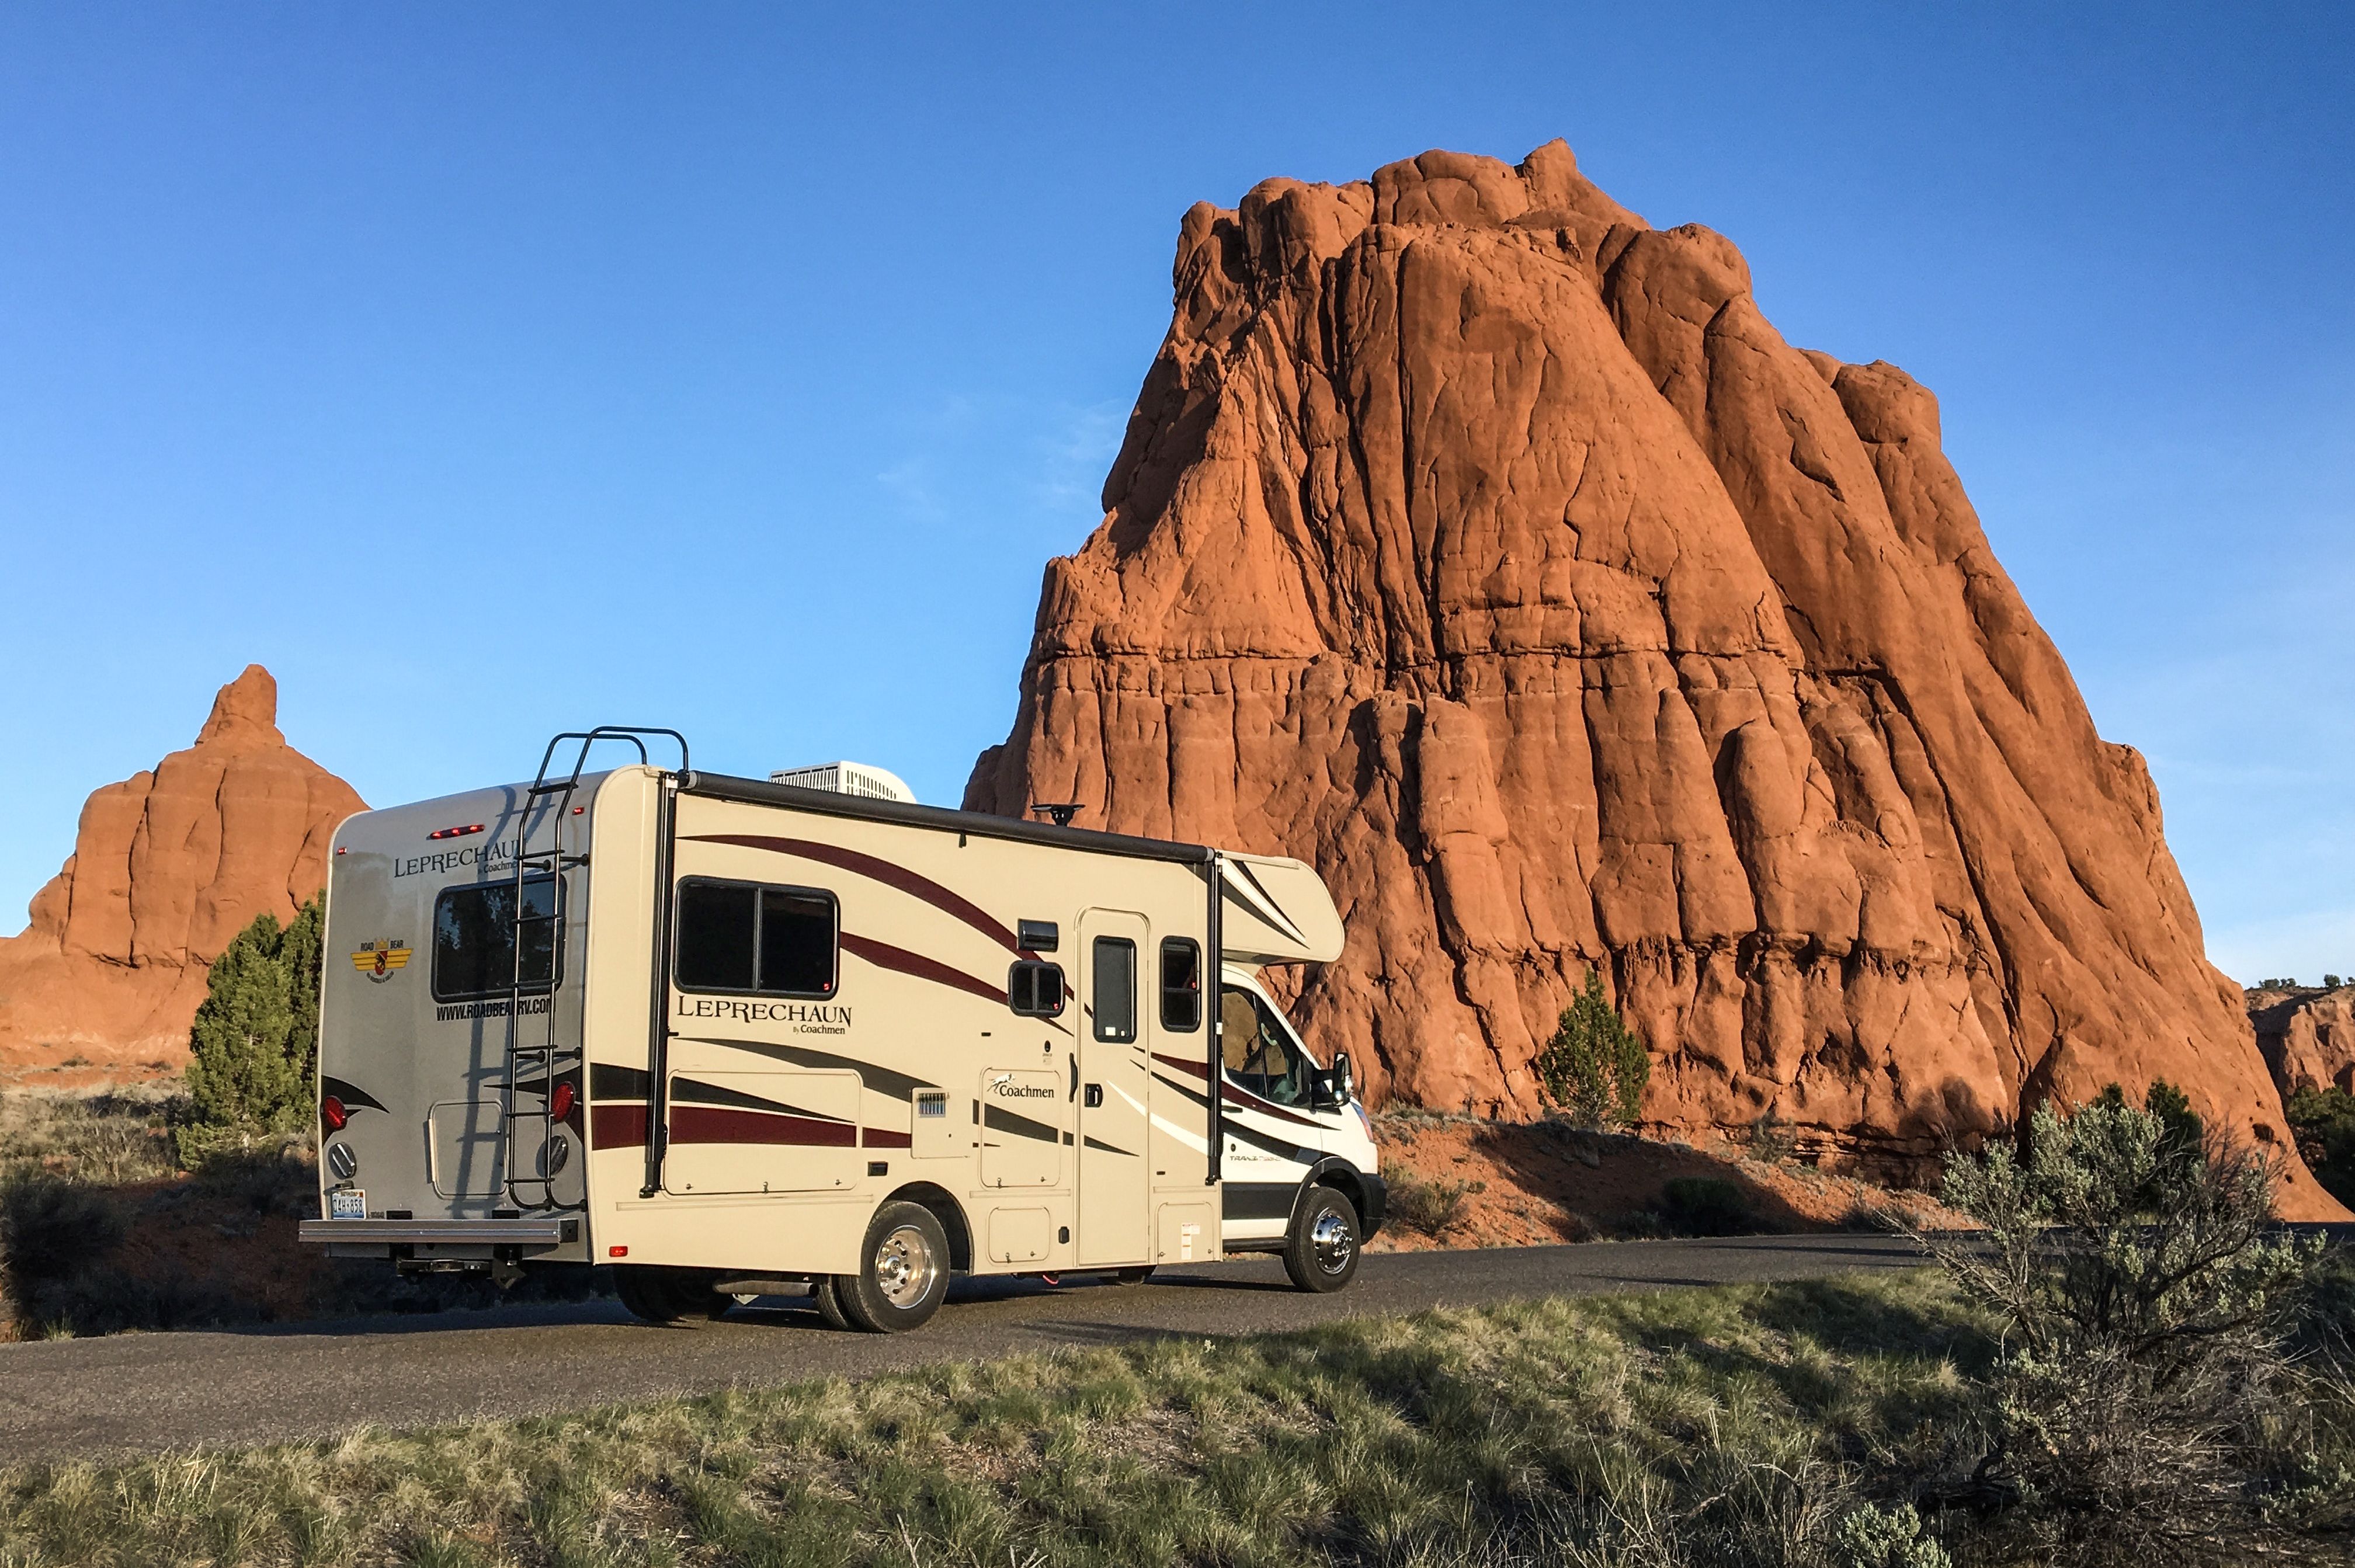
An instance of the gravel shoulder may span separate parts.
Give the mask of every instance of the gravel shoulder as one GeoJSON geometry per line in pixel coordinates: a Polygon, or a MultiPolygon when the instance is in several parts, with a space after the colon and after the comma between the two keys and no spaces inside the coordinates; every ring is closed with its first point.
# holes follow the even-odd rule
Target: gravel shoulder
{"type": "Polygon", "coordinates": [[[87,1457],[206,1444],[240,1445],[332,1437],[361,1424],[397,1428],[584,1409],[611,1403],[879,1372],[943,1361],[986,1359],[1158,1336],[1214,1336],[1295,1329],[1341,1318],[1549,1296],[1817,1277],[1852,1271],[1917,1266],[1921,1255],[1901,1237],[1843,1234],[1753,1237],[1369,1255],[1350,1290],[1324,1297],[1293,1292],[1273,1259],[1179,1268],[1130,1288],[1076,1276],[1060,1288],[1026,1279],[960,1280],[941,1313],[918,1334],[886,1339],[826,1329],[803,1298],[767,1298],[718,1324],[661,1329],[634,1323],[612,1301],[218,1332],[150,1334],[0,1346],[0,1450],[27,1460],[87,1457]]]}

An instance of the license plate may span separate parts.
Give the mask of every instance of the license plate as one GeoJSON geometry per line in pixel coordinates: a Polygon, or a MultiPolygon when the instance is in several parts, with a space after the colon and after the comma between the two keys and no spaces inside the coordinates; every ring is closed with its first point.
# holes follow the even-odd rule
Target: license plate
{"type": "Polygon", "coordinates": [[[365,1193],[359,1189],[345,1189],[329,1192],[329,1217],[335,1220],[365,1219],[367,1215],[365,1193]]]}

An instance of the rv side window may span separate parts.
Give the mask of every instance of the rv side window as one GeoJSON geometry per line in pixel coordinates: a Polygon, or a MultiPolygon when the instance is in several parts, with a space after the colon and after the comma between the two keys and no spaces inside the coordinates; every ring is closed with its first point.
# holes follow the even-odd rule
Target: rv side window
{"type": "Polygon", "coordinates": [[[1007,991],[1009,1008],[1018,1015],[1038,1017],[1058,1017],[1063,1012],[1065,1004],[1065,976],[1060,966],[1051,963],[1028,960],[1015,962],[1009,971],[1007,991]]]}
{"type": "Polygon", "coordinates": [[[1174,937],[1164,939],[1160,946],[1161,976],[1160,1021],[1163,1029],[1188,1033],[1199,1028],[1201,1018],[1201,979],[1199,944],[1191,939],[1174,937]]]}
{"type": "Polygon", "coordinates": [[[1100,936],[1092,944],[1092,965],[1093,1035],[1097,1040],[1118,1042],[1135,1040],[1137,1030],[1135,1000],[1136,984],[1136,949],[1133,941],[1100,936]]]}
{"type": "Polygon", "coordinates": [[[560,975],[561,942],[560,899],[554,878],[544,876],[526,878],[522,884],[521,919],[517,918],[517,884],[509,880],[443,889],[435,901],[431,987],[436,1001],[456,1001],[506,995],[517,981],[516,938],[519,928],[522,935],[521,989],[544,992],[560,975]]]}
{"type": "Polygon", "coordinates": [[[837,904],[832,895],[823,891],[696,878],[678,883],[674,973],[681,989],[809,997],[831,996],[837,986],[837,904]]]}

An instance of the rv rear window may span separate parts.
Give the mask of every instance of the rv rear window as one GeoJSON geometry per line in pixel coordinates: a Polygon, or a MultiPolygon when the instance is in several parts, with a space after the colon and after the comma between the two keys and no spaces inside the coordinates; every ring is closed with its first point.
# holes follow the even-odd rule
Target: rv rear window
{"type": "Polygon", "coordinates": [[[1042,961],[1026,960],[1014,962],[1009,970],[1007,990],[1009,1008],[1018,1015],[1038,1017],[1057,1017],[1064,1011],[1066,987],[1064,973],[1058,965],[1042,961]]]}
{"type": "Polygon", "coordinates": [[[837,903],[826,891],[698,878],[682,880],[678,886],[675,949],[675,977],[681,989],[806,997],[832,996],[837,987],[837,903]]]}
{"type": "Polygon", "coordinates": [[[515,881],[502,880],[443,889],[435,901],[431,987],[436,1001],[452,1002],[506,995],[520,981],[521,990],[544,991],[560,976],[561,941],[560,899],[554,878],[542,875],[523,880],[519,919],[515,881]],[[518,977],[516,938],[519,928],[522,934],[522,960],[518,977]]]}

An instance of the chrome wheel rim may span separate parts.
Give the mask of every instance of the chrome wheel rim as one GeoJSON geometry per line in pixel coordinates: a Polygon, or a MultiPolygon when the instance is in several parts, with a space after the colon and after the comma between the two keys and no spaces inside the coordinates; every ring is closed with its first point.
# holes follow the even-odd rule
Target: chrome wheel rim
{"type": "Polygon", "coordinates": [[[1328,1210],[1317,1217],[1311,1229],[1310,1241],[1318,1265],[1326,1274],[1339,1274],[1348,1268],[1355,1252],[1355,1237],[1351,1227],[1340,1214],[1328,1210]]]}
{"type": "Polygon", "coordinates": [[[874,1256],[873,1272],[876,1286],[894,1307],[908,1308],[919,1303],[929,1294],[938,1270],[930,1244],[921,1231],[912,1226],[901,1226],[890,1232],[880,1243],[874,1256]]]}

